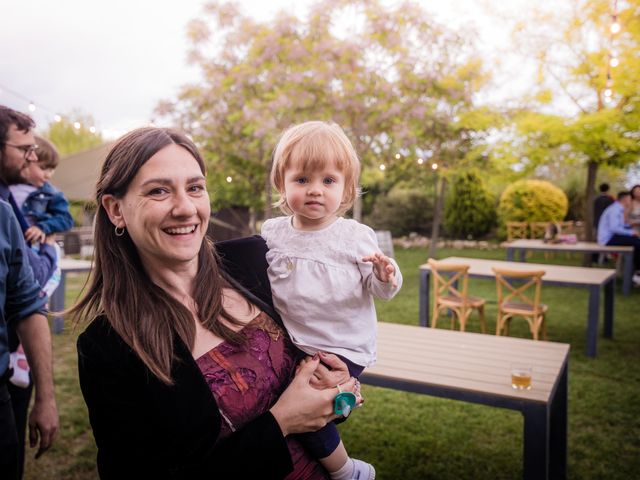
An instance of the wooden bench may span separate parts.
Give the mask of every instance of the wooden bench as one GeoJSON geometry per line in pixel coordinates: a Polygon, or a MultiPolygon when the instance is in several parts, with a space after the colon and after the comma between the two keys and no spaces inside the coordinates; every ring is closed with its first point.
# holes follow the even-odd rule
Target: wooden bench
{"type": "Polygon", "coordinates": [[[524,418],[523,479],[535,479],[562,479],[566,477],[567,439],[567,386],[569,345],[565,344],[437,329],[428,329],[419,327],[378,322],[378,360],[373,367],[367,368],[360,378],[363,383],[382,387],[521,411],[524,418]],[[510,370],[513,361],[525,361],[533,366],[531,390],[515,390],[511,387],[510,370]]]}
{"type": "Polygon", "coordinates": [[[633,247],[629,246],[607,246],[592,242],[560,243],[546,243],[542,240],[532,239],[520,239],[502,244],[507,250],[507,260],[513,261],[516,252],[519,252],[519,261],[524,262],[526,257],[526,251],[533,251],[556,252],[568,252],[588,254],[594,254],[609,253],[620,254],[623,258],[623,270],[622,274],[623,280],[623,295],[629,295],[631,291],[632,278],[633,274],[633,247]]]}

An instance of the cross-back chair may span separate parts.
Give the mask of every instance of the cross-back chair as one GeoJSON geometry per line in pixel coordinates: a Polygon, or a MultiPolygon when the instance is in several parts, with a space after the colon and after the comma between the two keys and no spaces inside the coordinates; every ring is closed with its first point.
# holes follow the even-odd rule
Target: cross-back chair
{"type": "Polygon", "coordinates": [[[528,238],[527,232],[528,230],[528,222],[518,222],[512,221],[510,222],[506,222],[507,232],[507,241],[512,241],[516,239],[524,239],[528,238]]]}
{"type": "Polygon", "coordinates": [[[486,326],[484,312],[485,299],[468,295],[468,275],[469,265],[462,265],[444,264],[429,258],[428,262],[432,272],[434,296],[432,320],[432,327],[435,328],[441,310],[449,310],[453,312],[451,319],[451,328],[455,328],[455,320],[458,319],[461,331],[465,331],[467,321],[474,309],[478,309],[482,334],[486,332],[486,326]],[[458,288],[460,282],[462,287],[458,288]]]}
{"type": "Polygon", "coordinates": [[[546,271],[516,271],[493,268],[496,278],[498,311],[496,327],[496,335],[508,335],[511,318],[522,317],[528,322],[530,331],[534,340],[538,340],[541,329],[543,338],[547,338],[545,318],[548,307],[540,302],[541,294],[542,278],[546,271]],[[530,290],[534,290],[531,296],[530,290]]]}

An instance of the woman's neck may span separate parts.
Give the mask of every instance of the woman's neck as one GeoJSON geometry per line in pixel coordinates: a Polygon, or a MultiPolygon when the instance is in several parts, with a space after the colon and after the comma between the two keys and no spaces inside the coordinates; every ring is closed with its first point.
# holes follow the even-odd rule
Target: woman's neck
{"type": "Polygon", "coordinates": [[[197,262],[180,267],[164,267],[148,269],[147,271],[151,281],[160,287],[177,300],[182,303],[190,302],[193,296],[194,284],[197,272],[197,262]]]}

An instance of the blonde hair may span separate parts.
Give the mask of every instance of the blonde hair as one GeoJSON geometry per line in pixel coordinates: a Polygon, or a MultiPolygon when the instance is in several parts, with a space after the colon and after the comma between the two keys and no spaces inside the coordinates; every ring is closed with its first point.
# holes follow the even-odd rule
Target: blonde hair
{"type": "Polygon", "coordinates": [[[288,206],[283,195],[285,170],[295,165],[301,165],[304,171],[316,171],[332,160],[345,178],[345,185],[342,202],[337,214],[342,215],[351,208],[360,191],[358,186],[360,173],[360,162],[353,146],[340,126],[332,122],[316,121],[308,121],[288,128],[282,134],[275,148],[271,173],[271,185],[281,193],[281,199],[273,205],[289,215],[293,213],[288,206]]]}

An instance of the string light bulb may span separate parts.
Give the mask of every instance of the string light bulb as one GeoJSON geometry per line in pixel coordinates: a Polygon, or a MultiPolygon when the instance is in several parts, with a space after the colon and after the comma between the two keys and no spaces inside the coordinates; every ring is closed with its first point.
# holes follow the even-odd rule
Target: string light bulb
{"type": "Polygon", "coordinates": [[[425,162],[424,161],[422,158],[418,158],[417,161],[418,164],[421,165],[425,162]]]}
{"type": "Polygon", "coordinates": [[[96,129],[95,126],[91,126],[89,129],[90,133],[94,134],[96,133],[96,129]]]}
{"type": "Polygon", "coordinates": [[[386,169],[386,168],[385,164],[381,164],[380,163],[379,168],[381,171],[385,171],[386,169]]]}
{"type": "Polygon", "coordinates": [[[434,170],[434,171],[438,169],[438,165],[437,163],[433,163],[431,166],[432,170],[434,170]]]}
{"type": "Polygon", "coordinates": [[[621,28],[621,26],[617,19],[617,15],[614,15],[612,16],[613,22],[610,27],[610,32],[615,35],[616,34],[620,32],[621,28]]]}
{"type": "Polygon", "coordinates": [[[618,66],[619,64],[619,59],[615,56],[611,56],[609,64],[610,64],[610,66],[614,68],[618,66]]]}
{"type": "Polygon", "coordinates": [[[401,157],[400,153],[396,153],[395,156],[396,159],[400,159],[401,157]]]}
{"type": "Polygon", "coordinates": [[[226,179],[227,183],[231,183],[233,179],[232,178],[231,176],[227,176],[226,179]]]}
{"type": "Polygon", "coordinates": [[[30,102],[28,106],[28,110],[31,112],[35,112],[36,109],[36,105],[32,102],[30,102]]]}
{"type": "Polygon", "coordinates": [[[608,88],[607,87],[604,91],[605,98],[606,97],[611,97],[612,95],[612,89],[608,88]]]}
{"type": "Polygon", "coordinates": [[[77,122],[77,121],[73,123],[73,125],[74,129],[78,130],[82,127],[81,126],[80,122],[77,122]]]}
{"type": "Polygon", "coordinates": [[[54,114],[54,120],[56,123],[60,123],[62,121],[62,117],[60,115],[56,114],[55,116],[54,114]]]}

